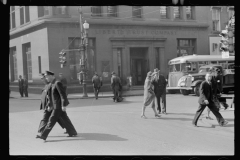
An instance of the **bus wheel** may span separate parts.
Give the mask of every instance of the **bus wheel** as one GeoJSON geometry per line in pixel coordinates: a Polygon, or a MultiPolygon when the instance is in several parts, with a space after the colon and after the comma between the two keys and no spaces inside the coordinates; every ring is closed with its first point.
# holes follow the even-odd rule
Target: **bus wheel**
{"type": "Polygon", "coordinates": [[[187,90],[182,89],[180,90],[181,94],[185,95],[189,95],[189,91],[187,90]]]}
{"type": "Polygon", "coordinates": [[[194,93],[197,94],[195,95],[199,97],[200,95],[199,91],[200,85],[200,83],[198,84],[194,87],[194,93]]]}
{"type": "Polygon", "coordinates": [[[177,92],[174,90],[168,90],[168,93],[171,94],[175,94],[177,92]]]}

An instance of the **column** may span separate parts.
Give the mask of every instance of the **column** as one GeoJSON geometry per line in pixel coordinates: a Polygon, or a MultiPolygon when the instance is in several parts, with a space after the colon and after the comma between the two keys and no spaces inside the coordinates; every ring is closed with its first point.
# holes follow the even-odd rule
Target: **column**
{"type": "Polygon", "coordinates": [[[160,47],[159,50],[159,52],[160,56],[159,54],[160,60],[160,68],[161,72],[165,75],[167,74],[166,67],[165,67],[167,63],[165,57],[165,48],[164,47],[160,47]]]}
{"type": "MultiPolygon", "coordinates": [[[[118,71],[118,67],[117,54],[117,48],[113,48],[113,57],[112,61],[113,67],[112,66],[113,70],[113,72],[114,70],[117,75],[118,71]]],[[[111,72],[112,72],[112,71],[111,70],[111,72]]]]}

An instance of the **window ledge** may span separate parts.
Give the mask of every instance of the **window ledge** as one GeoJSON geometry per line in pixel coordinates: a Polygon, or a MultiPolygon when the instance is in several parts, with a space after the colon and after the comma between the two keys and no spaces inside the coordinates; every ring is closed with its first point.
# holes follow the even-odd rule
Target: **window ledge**
{"type": "Polygon", "coordinates": [[[20,24],[20,28],[25,26],[31,23],[31,21],[28,22],[21,25],[20,24]]]}
{"type": "Polygon", "coordinates": [[[14,31],[18,28],[15,27],[15,28],[10,29],[10,32],[14,31]]]}
{"type": "Polygon", "coordinates": [[[133,20],[136,21],[134,20],[139,21],[144,21],[146,19],[142,18],[132,18],[132,20],[133,20]]]}

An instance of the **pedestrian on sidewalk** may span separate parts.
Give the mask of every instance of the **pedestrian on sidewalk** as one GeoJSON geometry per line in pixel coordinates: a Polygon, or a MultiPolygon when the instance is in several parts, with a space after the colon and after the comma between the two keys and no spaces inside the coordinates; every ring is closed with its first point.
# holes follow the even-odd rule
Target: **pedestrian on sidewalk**
{"type": "Polygon", "coordinates": [[[65,92],[64,91],[62,83],[56,80],[56,79],[53,72],[49,71],[46,71],[45,75],[47,80],[48,80],[50,86],[49,87],[49,97],[50,103],[48,108],[52,108],[50,110],[52,109],[52,112],[49,118],[48,122],[46,126],[40,135],[36,137],[44,140],[45,141],[47,139],[48,135],[56,123],[59,118],[61,117],[64,122],[64,126],[65,126],[70,137],[78,135],[68,116],[67,115],[66,111],[66,107],[69,103],[65,92]]]}
{"type": "Polygon", "coordinates": [[[199,107],[196,113],[192,122],[193,126],[197,127],[197,122],[199,118],[204,110],[207,105],[208,107],[216,117],[218,122],[220,126],[224,126],[228,123],[222,116],[219,112],[219,111],[216,105],[213,100],[213,93],[211,85],[211,81],[212,77],[211,73],[208,72],[205,77],[205,81],[202,82],[199,89],[200,96],[199,97],[198,104],[199,102],[199,107]]]}
{"type": "Polygon", "coordinates": [[[28,98],[28,78],[27,80],[26,75],[24,75],[23,78],[23,92],[26,98],[27,96],[28,98]]]}
{"type": "Polygon", "coordinates": [[[23,84],[24,82],[21,75],[19,75],[18,83],[19,87],[19,92],[21,96],[22,98],[23,96],[23,84]]]}
{"type": "Polygon", "coordinates": [[[156,96],[157,104],[158,115],[159,114],[161,114],[161,109],[163,114],[166,114],[166,90],[167,82],[165,78],[161,73],[160,75],[160,70],[157,69],[159,68],[155,68],[154,71],[153,75],[152,82],[154,86],[154,92],[156,96]]]}
{"type": "Polygon", "coordinates": [[[127,77],[127,80],[128,90],[132,90],[132,74],[129,74],[131,75],[127,77]]]}
{"type": "Polygon", "coordinates": [[[114,95],[113,100],[115,102],[119,102],[117,101],[119,98],[119,88],[120,90],[121,81],[119,77],[118,77],[114,71],[110,74],[112,74],[111,81],[111,88],[113,92],[114,95]]]}
{"type": "Polygon", "coordinates": [[[145,80],[144,87],[144,99],[143,103],[142,112],[141,118],[146,118],[145,114],[145,110],[148,105],[152,105],[151,106],[154,112],[156,118],[160,117],[160,115],[158,115],[156,110],[155,107],[155,95],[153,87],[154,87],[151,80],[152,73],[150,70],[147,74],[147,76],[145,80]]]}
{"type": "Polygon", "coordinates": [[[66,95],[68,95],[67,92],[67,80],[64,76],[63,73],[59,73],[59,80],[63,85],[64,93],[65,91],[66,95]]]}
{"type": "Polygon", "coordinates": [[[95,72],[92,78],[93,88],[95,96],[95,99],[98,99],[98,95],[101,87],[102,85],[102,81],[100,77],[98,76],[97,72],[95,72]]]}
{"type": "MultiPolygon", "coordinates": [[[[40,110],[43,110],[43,117],[41,121],[40,122],[38,130],[38,133],[41,133],[44,129],[46,126],[50,116],[52,112],[53,111],[49,109],[51,108],[48,108],[49,104],[50,104],[49,95],[48,96],[50,86],[48,81],[47,81],[44,73],[42,73],[41,75],[40,73],[41,79],[45,85],[43,89],[42,88],[41,101],[40,106],[40,110]]],[[[65,128],[64,125],[63,121],[60,117],[57,122],[58,122],[60,126],[64,129],[65,128]]]]}

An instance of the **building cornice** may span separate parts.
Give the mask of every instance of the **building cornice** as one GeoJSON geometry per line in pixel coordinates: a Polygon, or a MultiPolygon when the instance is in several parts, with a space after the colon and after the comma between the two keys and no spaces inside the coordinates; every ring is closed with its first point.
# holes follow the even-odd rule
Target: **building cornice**
{"type": "Polygon", "coordinates": [[[140,38],[134,37],[113,37],[108,39],[111,41],[166,41],[167,38],[149,38],[145,37],[147,38],[141,37],[140,38]]]}

